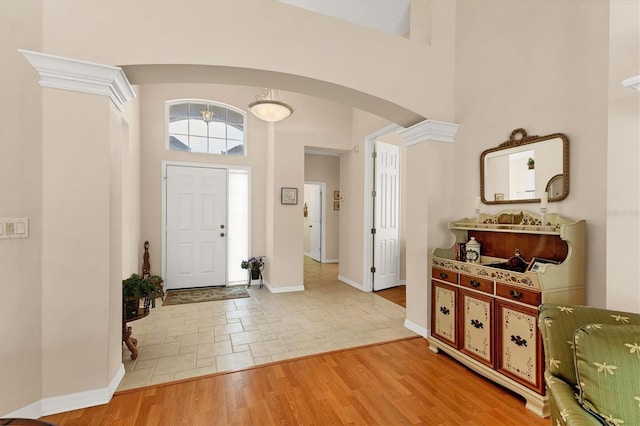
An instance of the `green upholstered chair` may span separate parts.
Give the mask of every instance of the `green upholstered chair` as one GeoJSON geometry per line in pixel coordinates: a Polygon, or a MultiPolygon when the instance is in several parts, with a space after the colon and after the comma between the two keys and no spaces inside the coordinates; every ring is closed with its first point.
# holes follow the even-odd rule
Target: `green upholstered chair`
{"type": "Polygon", "coordinates": [[[550,412],[553,426],[562,425],[593,425],[608,424],[621,426],[640,425],[640,314],[600,309],[576,305],[547,304],[540,305],[538,323],[542,334],[545,354],[545,380],[550,401],[550,412]]]}

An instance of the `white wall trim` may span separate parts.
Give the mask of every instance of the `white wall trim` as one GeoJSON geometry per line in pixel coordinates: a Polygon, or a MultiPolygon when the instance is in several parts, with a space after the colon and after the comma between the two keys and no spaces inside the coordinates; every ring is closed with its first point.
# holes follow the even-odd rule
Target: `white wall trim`
{"type": "Polygon", "coordinates": [[[405,318],[404,327],[418,334],[423,337],[427,338],[430,334],[427,329],[405,318]]]}
{"type": "Polygon", "coordinates": [[[338,280],[343,282],[349,285],[362,291],[372,291],[370,290],[365,290],[364,285],[351,280],[339,274],[338,279],[338,280]]]}
{"type": "Polygon", "coordinates": [[[6,415],[0,417],[11,418],[26,418],[37,419],[43,416],[100,405],[108,403],[112,397],[125,374],[125,369],[122,363],[108,386],[104,388],[58,396],[45,398],[6,415]]]}
{"type": "Polygon", "coordinates": [[[339,259],[325,259],[323,263],[339,263],[339,259]]]}
{"type": "Polygon", "coordinates": [[[341,155],[340,153],[336,152],[326,151],[320,150],[306,149],[305,147],[304,154],[314,155],[318,155],[334,157],[340,157],[341,155]]]}
{"type": "Polygon", "coordinates": [[[632,88],[636,90],[640,91],[640,75],[636,75],[638,76],[631,77],[622,81],[622,85],[625,87],[632,88]]]}
{"type": "Polygon", "coordinates": [[[0,415],[0,418],[18,418],[37,419],[43,416],[42,404],[42,400],[39,400],[28,405],[10,413],[4,415],[0,415]]]}
{"type": "Polygon", "coordinates": [[[427,140],[453,143],[460,124],[458,124],[433,120],[425,120],[410,127],[397,132],[405,139],[406,146],[410,146],[427,140]]]}
{"type": "Polygon", "coordinates": [[[39,86],[106,96],[110,98],[121,112],[124,104],[136,96],[122,68],[42,53],[28,50],[18,49],[40,75],[39,86]]]}
{"type": "Polygon", "coordinates": [[[263,283],[268,289],[271,293],[281,293],[296,292],[303,291],[305,290],[304,285],[287,286],[281,287],[272,287],[268,282],[264,281],[263,282],[263,283]]]}

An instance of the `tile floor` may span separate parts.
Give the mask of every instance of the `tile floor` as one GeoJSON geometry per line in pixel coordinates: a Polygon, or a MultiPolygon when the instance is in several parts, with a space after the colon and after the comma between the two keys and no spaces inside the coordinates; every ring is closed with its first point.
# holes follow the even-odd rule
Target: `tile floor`
{"type": "Polygon", "coordinates": [[[313,354],[414,336],[413,332],[403,327],[406,309],[372,293],[365,293],[337,280],[338,264],[321,264],[305,257],[305,292],[273,294],[265,287],[259,289],[255,283],[249,290],[250,298],[170,306],[157,305],[146,318],[131,323],[133,334],[138,340],[139,358],[131,361],[130,354],[124,344],[122,354],[126,373],[118,388],[123,390],[226,371],[234,371],[261,364],[313,354]]]}

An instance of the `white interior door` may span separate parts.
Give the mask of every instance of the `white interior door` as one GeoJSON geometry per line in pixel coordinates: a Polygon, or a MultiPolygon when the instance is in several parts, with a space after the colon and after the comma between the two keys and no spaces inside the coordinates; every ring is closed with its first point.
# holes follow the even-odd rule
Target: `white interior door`
{"type": "Polygon", "coordinates": [[[172,289],[226,285],[226,246],[227,188],[227,170],[201,167],[167,166],[166,193],[166,289],[172,289]]]}
{"type": "Polygon", "coordinates": [[[373,286],[374,291],[385,289],[399,285],[399,268],[400,264],[399,257],[399,203],[400,155],[398,146],[376,141],[375,146],[375,172],[374,223],[375,233],[373,233],[374,261],[373,286]]]}
{"type": "Polygon", "coordinates": [[[309,184],[309,191],[308,212],[310,232],[310,257],[316,261],[321,262],[322,232],[322,193],[321,186],[316,184],[309,184]]]}

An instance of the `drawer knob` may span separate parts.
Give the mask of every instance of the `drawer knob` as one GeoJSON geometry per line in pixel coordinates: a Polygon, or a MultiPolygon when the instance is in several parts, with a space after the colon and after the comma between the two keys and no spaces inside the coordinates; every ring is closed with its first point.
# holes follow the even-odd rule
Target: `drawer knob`
{"type": "Polygon", "coordinates": [[[449,315],[450,314],[450,310],[448,308],[444,307],[440,307],[440,312],[445,315],[449,315]]]}
{"type": "Polygon", "coordinates": [[[515,299],[521,299],[524,295],[523,293],[513,289],[511,290],[510,291],[510,296],[515,299]]]}
{"type": "Polygon", "coordinates": [[[483,323],[477,320],[473,319],[471,321],[471,325],[472,325],[477,329],[483,329],[483,323]]]}
{"type": "Polygon", "coordinates": [[[476,288],[480,287],[481,283],[480,282],[475,280],[471,280],[470,283],[471,287],[476,288]]]}
{"type": "Polygon", "coordinates": [[[521,346],[527,346],[527,342],[526,339],[522,339],[521,336],[516,336],[512,335],[511,337],[511,341],[515,343],[516,345],[521,346]]]}
{"type": "Polygon", "coordinates": [[[448,278],[448,274],[444,272],[440,272],[439,275],[441,279],[445,279],[448,278]]]}

